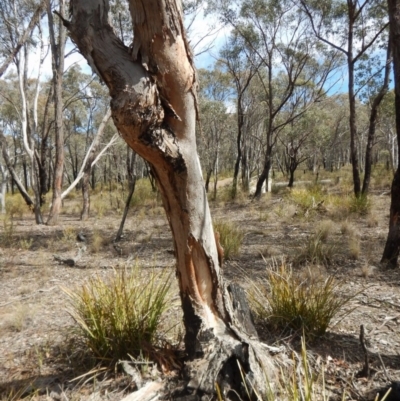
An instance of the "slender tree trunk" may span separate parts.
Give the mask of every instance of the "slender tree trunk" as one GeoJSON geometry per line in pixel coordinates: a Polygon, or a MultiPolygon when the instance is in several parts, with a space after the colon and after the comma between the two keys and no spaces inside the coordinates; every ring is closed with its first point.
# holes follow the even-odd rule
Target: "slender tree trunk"
{"type": "Polygon", "coordinates": [[[376,126],[378,115],[379,106],[387,93],[389,89],[390,70],[391,58],[391,42],[389,38],[387,50],[387,61],[385,69],[384,81],[382,86],[372,103],[370,114],[368,134],[366,150],[365,155],[365,171],[362,189],[362,195],[366,195],[368,194],[371,175],[372,167],[372,154],[375,138],[376,126]]]}
{"type": "Polygon", "coordinates": [[[49,28],[53,65],[53,77],[55,108],[55,148],[56,152],[55,157],[55,164],[53,182],[53,195],[51,208],[47,222],[48,225],[54,225],[58,224],[58,220],[62,205],[62,201],[61,197],[62,189],[64,166],[64,144],[63,121],[63,110],[62,87],[64,68],[64,56],[66,37],[66,31],[60,19],[64,17],[65,7],[64,0],[59,0],[59,9],[60,21],[58,25],[58,39],[56,44],[53,17],[51,7],[50,0],[47,0],[47,13],[49,24],[49,28]]]}
{"type": "Polygon", "coordinates": [[[205,185],[205,189],[208,194],[209,191],[209,185],[211,177],[213,170],[213,168],[211,167],[209,167],[206,174],[205,185]]]}
{"type": "Polygon", "coordinates": [[[256,186],[256,190],[254,196],[256,198],[260,197],[262,192],[262,187],[266,181],[267,183],[269,178],[269,174],[272,164],[272,146],[268,143],[266,152],[264,165],[263,170],[261,174],[258,179],[256,186]]]}
{"type": "Polygon", "coordinates": [[[1,181],[0,186],[0,213],[5,215],[6,211],[6,195],[7,189],[8,171],[5,165],[0,164],[1,181]]]}
{"type": "MultiPolygon", "coordinates": [[[[358,156],[357,147],[357,137],[356,114],[356,102],[354,90],[354,66],[352,58],[352,53],[349,51],[348,60],[349,82],[348,87],[349,95],[349,107],[350,115],[349,119],[350,135],[350,154],[352,166],[353,181],[354,193],[356,197],[359,197],[361,193],[361,181],[360,177],[358,156]]],[[[350,38],[349,41],[350,44],[350,38]]]]}
{"type": "MultiPolygon", "coordinates": [[[[394,267],[398,266],[398,258],[400,250],[400,157],[398,159],[397,169],[392,183],[391,192],[391,202],[389,222],[389,231],[386,243],[381,262],[394,267]]],[[[399,152],[400,142],[400,0],[388,0],[390,27],[390,38],[393,49],[393,61],[395,92],[396,126],[397,142],[397,152],[399,152]]]]}
{"type": "Polygon", "coordinates": [[[235,198],[237,193],[237,184],[240,166],[242,159],[242,141],[244,121],[243,109],[241,104],[242,100],[242,96],[243,92],[238,95],[237,105],[237,109],[238,117],[237,115],[238,123],[238,132],[236,140],[237,155],[235,163],[232,187],[232,197],[235,198]]]}
{"type": "Polygon", "coordinates": [[[291,188],[293,187],[294,183],[294,173],[296,169],[295,167],[293,170],[292,165],[289,169],[289,178],[288,187],[291,188]]]}
{"type": "MultiPolygon", "coordinates": [[[[124,140],[141,156],[149,162],[162,197],[173,236],[177,261],[176,266],[184,318],[186,352],[189,359],[204,358],[203,365],[187,364],[190,377],[196,369],[196,384],[192,381],[190,387],[199,394],[214,394],[216,383],[223,387],[223,377],[227,377],[227,371],[233,369],[240,376],[237,366],[238,360],[244,369],[246,380],[253,376],[255,388],[262,388],[266,376],[274,369],[271,360],[254,340],[243,330],[243,320],[236,311],[222,283],[216,243],[199,160],[197,155],[195,134],[197,107],[196,88],[196,76],[183,27],[180,2],[173,0],[129,0],[134,29],[134,41],[131,53],[115,35],[108,23],[108,0],[71,0],[72,22],[65,21],[72,38],[95,71],[99,74],[110,90],[112,117],[124,140]]],[[[242,394],[240,380],[235,383],[232,374],[229,380],[233,390],[242,394]]]]}
{"type": "Polygon", "coordinates": [[[116,236],[115,241],[120,241],[123,231],[125,223],[128,213],[131,201],[135,190],[135,186],[137,177],[136,168],[136,154],[137,153],[133,152],[132,159],[130,164],[129,179],[129,193],[126,201],[124,210],[119,229],[116,236]]]}

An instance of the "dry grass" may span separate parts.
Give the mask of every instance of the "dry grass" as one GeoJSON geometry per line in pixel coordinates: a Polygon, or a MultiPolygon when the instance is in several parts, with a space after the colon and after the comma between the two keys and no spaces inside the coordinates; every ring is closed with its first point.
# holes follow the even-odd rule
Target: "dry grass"
{"type": "Polygon", "coordinates": [[[360,257],[361,253],[361,249],[360,240],[356,237],[351,237],[350,239],[349,237],[348,247],[349,253],[349,257],[354,260],[358,260],[360,257]]]}
{"type": "Polygon", "coordinates": [[[3,315],[1,321],[0,330],[4,332],[19,332],[23,331],[34,314],[34,310],[27,305],[23,304],[17,304],[10,308],[9,312],[3,315]]]}
{"type": "Polygon", "coordinates": [[[77,325],[79,335],[96,358],[106,364],[115,363],[120,359],[127,359],[129,354],[135,357],[146,356],[151,348],[157,344],[160,334],[158,330],[164,313],[172,306],[169,291],[171,280],[171,273],[164,270],[160,273],[154,271],[143,271],[138,265],[128,270],[115,271],[105,279],[99,276],[92,277],[79,289],[72,290],[63,288],[69,298],[71,307],[70,313],[77,325]]]}
{"type": "Polygon", "coordinates": [[[348,311],[344,311],[344,307],[355,295],[344,294],[340,291],[342,284],[331,276],[312,274],[311,278],[306,279],[294,273],[290,266],[282,263],[279,267],[275,264],[267,269],[265,280],[261,283],[252,283],[249,293],[250,300],[259,324],[269,324],[276,329],[293,331],[300,335],[304,335],[309,338],[319,337],[325,333],[334,317],[347,315],[348,311]]]}
{"type": "Polygon", "coordinates": [[[224,258],[229,259],[238,255],[244,238],[244,234],[243,230],[233,223],[228,221],[216,221],[214,224],[214,230],[219,233],[220,237],[220,241],[221,245],[224,250],[224,258]]]}
{"type": "Polygon", "coordinates": [[[314,234],[309,236],[305,242],[302,245],[297,255],[294,259],[294,263],[297,265],[301,265],[307,263],[318,265],[318,264],[329,265],[332,261],[334,255],[336,251],[336,247],[335,243],[331,242],[326,243],[326,239],[324,240],[326,234],[318,231],[314,234]]]}
{"type": "Polygon", "coordinates": [[[94,230],[91,240],[90,247],[90,251],[93,253],[98,253],[103,247],[105,243],[105,241],[101,234],[101,232],[97,230],[94,230]]]}

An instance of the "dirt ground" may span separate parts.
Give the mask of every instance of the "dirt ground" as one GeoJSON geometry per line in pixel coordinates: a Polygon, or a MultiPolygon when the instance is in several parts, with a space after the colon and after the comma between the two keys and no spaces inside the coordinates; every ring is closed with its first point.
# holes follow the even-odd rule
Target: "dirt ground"
{"type": "MultiPolygon", "coordinates": [[[[85,400],[103,399],[120,400],[130,389],[130,378],[112,374],[97,381],[85,381],[89,376],[71,380],[88,371],[80,362],[79,350],[71,333],[73,322],[66,310],[67,300],[60,287],[74,288],[93,275],[107,275],[113,270],[137,262],[145,267],[164,269],[174,267],[173,247],[167,220],[160,206],[138,207],[131,211],[126,224],[123,240],[115,247],[112,240],[118,228],[120,213],[109,213],[81,222],[77,213],[63,212],[59,227],[36,226],[32,215],[26,214],[21,218],[14,218],[12,229],[1,228],[3,241],[0,245],[0,400],[16,400],[28,395],[30,399],[51,400],[85,400]],[[81,257],[73,267],[57,262],[55,255],[64,258],[74,258],[81,251],[81,257]],[[80,231],[87,237],[86,251],[75,238],[80,231]]],[[[343,282],[343,289],[350,294],[358,294],[349,306],[355,309],[341,321],[329,329],[324,337],[313,343],[307,345],[310,363],[317,368],[323,369],[327,389],[334,401],[346,391],[345,400],[368,400],[376,390],[392,381],[400,381],[400,270],[384,270],[379,264],[387,233],[389,202],[388,191],[377,191],[371,196],[372,208],[368,215],[349,215],[342,218],[327,208],[315,211],[311,217],[286,201],[282,193],[265,196],[259,203],[246,198],[234,203],[218,201],[211,204],[214,219],[234,221],[245,233],[240,255],[224,263],[224,277],[229,281],[240,281],[243,273],[255,281],[264,276],[267,265],[285,259],[289,263],[301,252],[305,242],[322,220],[333,220],[331,241],[336,247],[330,264],[320,268],[323,273],[332,275],[343,282]],[[364,325],[366,342],[373,376],[369,379],[356,377],[364,362],[364,354],[359,341],[360,325],[364,325]],[[356,233],[358,249],[350,249],[349,237],[343,234],[345,224],[356,233]]],[[[261,334],[262,340],[271,345],[283,345],[298,350],[298,342],[292,337],[282,337],[265,329],[261,334]]],[[[307,267],[295,267],[300,270],[307,267]]]]}

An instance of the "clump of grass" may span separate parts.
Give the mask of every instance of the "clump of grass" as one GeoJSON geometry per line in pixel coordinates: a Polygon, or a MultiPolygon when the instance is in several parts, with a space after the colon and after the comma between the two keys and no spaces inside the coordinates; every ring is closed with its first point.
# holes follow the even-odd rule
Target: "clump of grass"
{"type": "Polygon", "coordinates": [[[239,255],[241,246],[244,238],[244,232],[236,224],[226,221],[216,221],[214,224],[214,230],[219,233],[220,237],[220,243],[224,251],[224,258],[229,259],[235,256],[239,255]]]}
{"type": "Polygon", "coordinates": [[[114,363],[121,359],[125,359],[130,355],[134,357],[146,356],[146,351],[156,344],[158,339],[158,330],[164,314],[171,305],[169,291],[171,283],[171,274],[164,271],[160,273],[146,270],[144,275],[138,265],[130,270],[114,271],[111,277],[103,278],[99,276],[92,277],[79,289],[74,290],[63,288],[69,299],[71,307],[69,312],[77,324],[79,334],[97,359],[114,363]]]}
{"type": "Polygon", "coordinates": [[[333,318],[338,316],[343,317],[348,313],[343,308],[354,296],[344,294],[340,292],[341,284],[331,276],[326,277],[322,275],[311,280],[305,280],[296,275],[290,266],[283,263],[278,267],[274,267],[267,269],[266,279],[262,284],[258,283],[251,286],[250,293],[250,302],[255,313],[257,320],[262,324],[267,323],[280,330],[290,330],[302,334],[311,339],[321,336],[325,333],[333,318]]]}
{"type": "Polygon", "coordinates": [[[3,221],[2,222],[3,228],[2,232],[0,236],[1,244],[4,246],[8,247],[12,246],[14,239],[14,231],[15,233],[13,218],[7,215],[3,217],[3,221]]]}
{"type": "Polygon", "coordinates": [[[97,199],[95,199],[92,203],[92,208],[97,216],[99,218],[103,217],[106,212],[109,208],[109,201],[103,198],[97,199]]]}
{"type": "Polygon", "coordinates": [[[360,256],[361,252],[360,242],[358,238],[354,236],[349,239],[348,247],[349,251],[349,255],[351,259],[356,260],[358,260],[360,256]]]}
{"type": "Polygon", "coordinates": [[[29,309],[28,305],[22,304],[18,304],[13,307],[12,312],[7,315],[3,317],[2,326],[1,324],[0,329],[3,331],[16,332],[20,332],[24,330],[33,314],[33,311],[29,309]]]}
{"type": "Polygon", "coordinates": [[[326,232],[322,231],[318,231],[314,234],[309,236],[301,248],[298,255],[294,259],[295,264],[299,265],[307,263],[329,265],[331,262],[335,252],[335,245],[333,244],[326,243],[327,237],[326,232]]]}
{"type": "Polygon", "coordinates": [[[63,235],[63,240],[66,242],[74,242],[76,239],[76,232],[74,228],[70,226],[68,226],[63,229],[62,237],[63,235]]]}
{"type": "Polygon", "coordinates": [[[365,195],[362,195],[358,197],[353,196],[350,198],[349,205],[349,209],[351,213],[354,213],[362,215],[366,215],[370,212],[371,208],[371,202],[369,198],[365,195]]]}
{"type": "Polygon", "coordinates": [[[33,242],[33,238],[28,238],[30,239],[20,239],[19,243],[19,247],[24,250],[28,250],[31,249],[33,242]]]}
{"type": "Polygon", "coordinates": [[[105,242],[99,231],[95,230],[93,233],[93,236],[92,236],[90,249],[92,253],[98,253],[102,248],[105,243],[105,242]]]}
{"type": "Polygon", "coordinates": [[[325,242],[334,230],[335,229],[335,225],[333,221],[329,220],[322,220],[318,225],[317,232],[319,232],[321,239],[321,240],[325,242]]]}
{"type": "Polygon", "coordinates": [[[304,188],[294,188],[289,192],[288,199],[305,211],[315,209],[318,204],[325,200],[326,194],[322,186],[317,184],[304,188]]]}
{"type": "Polygon", "coordinates": [[[356,235],[356,231],[353,225],[346,220],[342,222],[340,227],[340,231],[342,234],[343,235],[347,235],[350,237],[352,237],[356,235]]]}

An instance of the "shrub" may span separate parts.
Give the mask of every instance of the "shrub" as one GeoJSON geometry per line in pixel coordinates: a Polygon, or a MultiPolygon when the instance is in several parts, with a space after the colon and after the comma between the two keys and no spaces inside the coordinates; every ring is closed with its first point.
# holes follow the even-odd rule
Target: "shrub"
{"type": "Polygon", "coordinates": [[[25,212],[29,210],[29,209],[24,200],[20,194],[15,194],[17,195],[7,195],[6,198],[6,212],[8,216],[12,219],[17,216],[18,218],[22,218],[24,213],[25,212]]]}
{"type": "Polygon", "coordinates": [[[333,318],[339,314],[343,317],[349,312],[343,311],[343,307],[354,297],[340,293],[341,282],[336,281],[331,275],[326,278],[322,275],[311,280],[304,280],[295,274],[289,265],[282,263],[280,267],[267,269],[266,279],[261,285],[253,283],[250,289],[250,302],[257,318],[260,323],[268,323],[280,330],[293,330],[299,334],[303,333],[308,338],[314,338],[324,334],[333,318]]]}
{"type": "Polygon", "coordinates": [[[229,259],[239,254],[240,248],[244,238],[244,234],[242,230],[233,223],[229,222],[216,221],[214,224],[214,230],[219,233],[220,237],[220,243],[224,250],[224,258],[229,259]]]}
{"type": "Polygon", "coordinates": [[[96,358],[114,363],[121,359],[126,359],[128,354],[136,357],[140,355],[146,356],[146,350],[150,350],[157,342],[157,333],[163,314],[171,305],[169,293],[171,281],[171,274],[164,272],[147,271],[143,275],[140,267],[136,266],[130,270],[114,271],[111,277],[105,279],[99,276],[92,277],[78,290],[63,289],[69,298],[70,304],[70,314],[77,324],[79,333],[96,358]]]}

